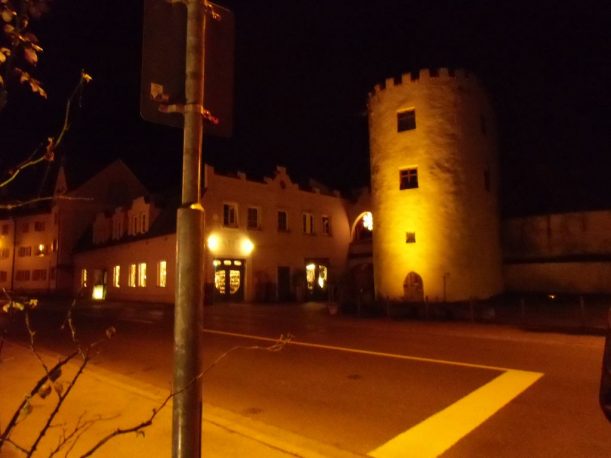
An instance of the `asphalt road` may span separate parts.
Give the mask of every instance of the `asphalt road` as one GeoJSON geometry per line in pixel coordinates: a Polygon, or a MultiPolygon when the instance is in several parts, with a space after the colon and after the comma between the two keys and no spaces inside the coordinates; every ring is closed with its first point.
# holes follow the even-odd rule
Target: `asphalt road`
{"type": "MultiPolygon", "coordinates": [[[[392,321],[381,318],[360,319],[349,316],[331,316],[318,304],[297,305],[217,305],[205,308],[203,336],[204,367],[210,367],[204,379],[204,402],[350,451],[378,456],[418,456],[441,454],[445,457],[611,457],[611,427],[600,411],[597,401],[603,343],[603,337],[528,332],[511,327],[440,322],[392,321]],[[293,339],[279,351],[266,350],[282,334],[293,339]]],[[[83,342],[97,339],[110,324],[117,328],[116,336],[102,348],[94,364],[168,389],[172,378],[172,322],[167,310],[122,309],[80,311],[75,325],[83,342]]],[[[39,344],[57,352],[69,348],[67,336],[60,337],[49,315],[41,314],[34,320],[39,344]]]]}

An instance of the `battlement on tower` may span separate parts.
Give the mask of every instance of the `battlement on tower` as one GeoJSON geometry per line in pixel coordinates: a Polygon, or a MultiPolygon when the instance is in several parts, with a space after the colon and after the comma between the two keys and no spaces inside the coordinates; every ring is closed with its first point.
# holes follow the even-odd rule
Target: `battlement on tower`
{"type": "Polygon", "coordinates": [[[432,69],[423,69],[411,72],[404,73],[397,77],[386,78],[384,82],[375,85],[373,91],[368,94],[370,98],[385,90],[400,86],[402,87],[412,85],[423,85],[435,82],[451,81],[471,85],[479,86],[479,82],[475,75],[467,70],[461,69],[436,68],[432,69]]]}

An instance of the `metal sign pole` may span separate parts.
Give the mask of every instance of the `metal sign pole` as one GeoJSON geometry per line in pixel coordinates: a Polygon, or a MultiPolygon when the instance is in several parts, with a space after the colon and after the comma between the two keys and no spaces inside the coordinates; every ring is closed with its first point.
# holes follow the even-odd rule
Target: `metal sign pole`
{"type": "Polygon", "coordinates": [[[183,169],[181,206],[177,212],[177,281],[175,301],[174,348],[174,384],[175,396],[173,400],[173,458],[196,458],[201,456],[202,406],[202,383],[200,376],[202,368],[200,340],[202,320],[203,294],[203,264],[204,248],[203,244],[204,228],[203,208],[200,203],[201,193],[201,153],[203,137],[204,109],[204,47],[206,4],[201,0],[185,0],[187,7],[186,64],[183,145],[183,169]]]}

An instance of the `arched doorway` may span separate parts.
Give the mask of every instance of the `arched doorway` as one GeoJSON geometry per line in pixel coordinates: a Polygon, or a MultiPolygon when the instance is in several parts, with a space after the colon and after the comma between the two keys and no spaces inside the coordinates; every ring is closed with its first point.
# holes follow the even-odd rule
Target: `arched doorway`
{"type": "Polygon", "coordinates": [[[367,211],[360,214],[353,225],[352,232],[352,242],[371,241],[372,237],[373,227],[373,216],[371,212],[367,211]]]}
{"type": "Polygon", "coordinates": [[[404,299],[408,302],[424,302],[423,286],[423,282],[422,277],[418,274],[414,272],[409,272],[405,278],[403,285],[404,295],[404,299]]]}

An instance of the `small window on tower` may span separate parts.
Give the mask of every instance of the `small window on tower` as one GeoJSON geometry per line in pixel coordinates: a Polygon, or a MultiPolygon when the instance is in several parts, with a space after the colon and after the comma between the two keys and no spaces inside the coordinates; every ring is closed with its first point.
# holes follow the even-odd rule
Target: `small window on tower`
{"type": "Polygon", "coordinates": [[[400,170],[400,190],[419,188],[418,181],[418,172],[417,168],[410,168],[406,169],[400,170]]]}
{"type": "Polygon", "coordinates": [[[416,236],[415,232],[407,232],[406,235],[406,243],[415,243],[416,241],[416,236]]]}
{"type": "Polygon", "coordinates": [[[408,130],[412,130],[416,128],[415,113],[415,109],[409,109],[411,110],[402,111],[397,113],[397,131],[400,132],[408,130]]]}

